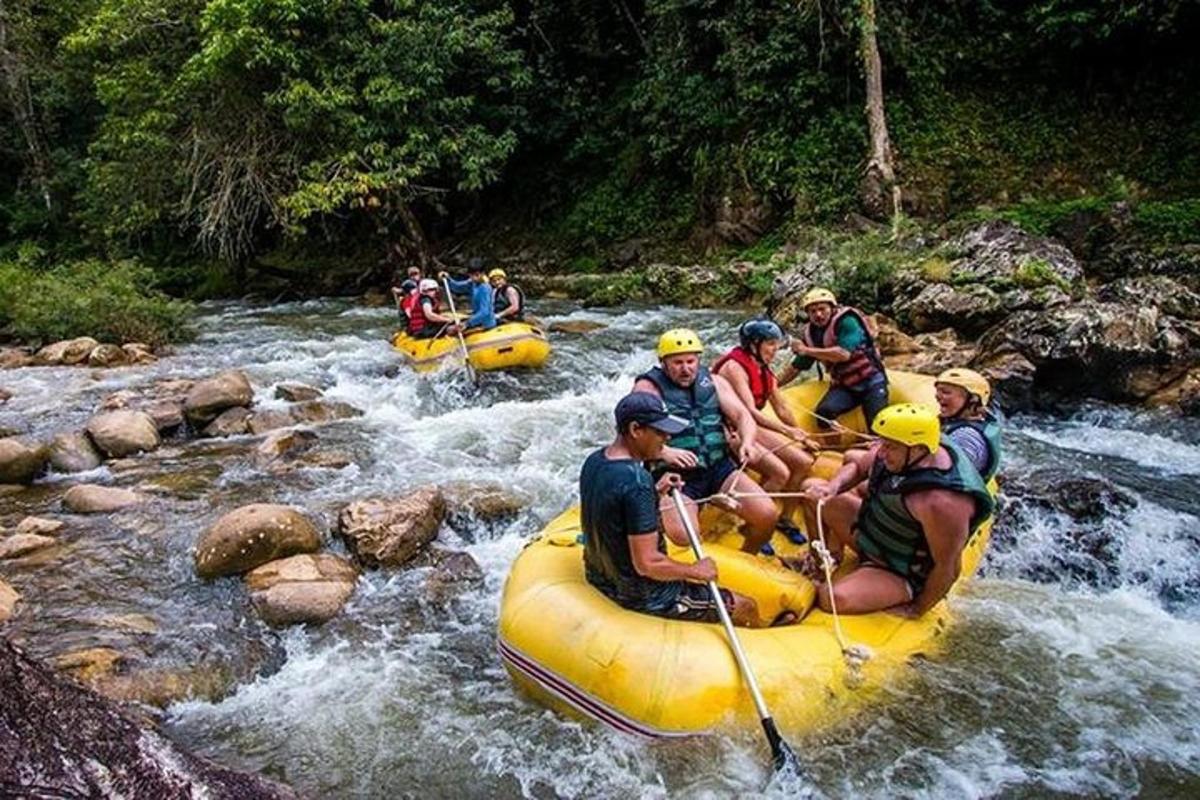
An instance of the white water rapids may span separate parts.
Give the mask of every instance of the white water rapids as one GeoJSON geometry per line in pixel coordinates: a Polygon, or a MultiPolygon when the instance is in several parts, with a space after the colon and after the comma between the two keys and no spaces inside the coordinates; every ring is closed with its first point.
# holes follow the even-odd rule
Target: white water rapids
{"type": "MultiPolygon", "coordinates": [[[[657,797],[794,796],[801,787],[771,785],[767,753],[757,731],[664,744],[631,740],[594,724],[565,719],[516,695],[495,653],[495,630],[500,592],[510,563],[527,539],[576,498],[577,472],[587,452],[610,438],[612,406],[650,361],[658,332],[681,323],[697,328],[713,354],[732,341],[737,318],[728,313],[660,309],[589,312],[561,302],[538,308],[547,321],[589,319],[609,326],[586,336],[555,335],[549,367],[531,374],[486,374],[478,392],[452,370],[422,379],[401,368],[386,342],[395,312],[331,300],[271,306],[217,305],[204,309],[200,338],[152,367],[104,371],[34,368],[0,373],[14,399],[0,409],[0,423],[39,435],[80,426],[105,394],[168,377],[199,377],[230,366],[244,368],[266,406],[278,381],[306,381],[365,411],[364,416],[317,428],[321,442],[354,455],[354,466],[271,476],[216,444],[169,446],[142,459],[156,470],[201,475],[143,511],[105,521],[70,518],[67,552],[56,561],[0,573],[25,595],[27,607],[9,628],[39,655],[100,643],[136,647],[150,665],[214,664],[237,676],[233,692],[216,702],[189,701],[170,707],[165,731],[180,743],[231,767],[263,772],[312,797],[657,797]],[[506,482],[529,501],[528,511],[508,526],[445,528],[441,540],[471,552],[485,570],[485,583],[440,606],[423,597],[424,571],[365,572],[345,612],[323,627],[273,631],[260,624],[235,578],[205,584],[194,576],[189,549],[204,526],[235,506],[254,501],[291,503],[330,524],[339,507],[355,497],[398,494],[415,485],[460,479],[506,482]],[[149,614],[161,630],[132,641],[98,631],[94,620],[117,612],[149,614]]],[[[944,651],[885,689],[879,705],[814,737],[791,739],[814,779],[804,790],[829,797],[1200,797],[1200,424],[1147,412],[1083,405],[1057,414],[1017,415],[1007,430],[1010,475],[1038,468],[1106,477],[1137,500],[1136,507],[1085,525],[1054,511],[1025,511],[999,535],[980,578],[951,602],[958,618],[944,651]]],[[[0,523],[30,512],[57,513],[58,496],[75,479],[55,479],[12,500],[0,523]]],[[[132,486],[135,479],[103,467],[82,479],[132,486]]]]}

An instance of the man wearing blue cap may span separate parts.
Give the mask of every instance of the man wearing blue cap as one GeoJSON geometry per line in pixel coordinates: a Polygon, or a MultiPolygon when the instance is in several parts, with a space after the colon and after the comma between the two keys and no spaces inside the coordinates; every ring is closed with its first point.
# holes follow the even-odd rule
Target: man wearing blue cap
{"type": "MultiPolygon", "coordinates": [[[[714,622],[718,619],[717,609],[705,583],[718,577],[716,565],[709,557],[690,565],[668,557],[660,524],[658,495],[682,486],[682,479],[676,473],[666,473],[656,484],[643,462],[658,460],[668,436],[683,432],[691,423],[669,413],[662,399],[648,392],[634,392],[621,399],[615,410],[617,435],[613,443],[592,453],[585,462],[580,475],[581,521],[586,539],[584,558],[587,580],[624,608],[670,618],[714,622]]],[[[752,599],[721,589],[722,597],[735,624],[760,626],[756,603],[752,599]]]]}

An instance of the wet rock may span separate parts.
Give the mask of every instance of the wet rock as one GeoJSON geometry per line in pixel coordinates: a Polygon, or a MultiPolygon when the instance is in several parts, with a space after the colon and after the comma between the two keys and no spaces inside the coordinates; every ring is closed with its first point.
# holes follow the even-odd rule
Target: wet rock
{"type": "Polygon", "coordinates": [[[298,424],[290,409],[257,409],[247,421],[249,432],[256,435],[283,428],[287,428],[298,424]]]}
{"type": "Polygon", "coordinates": [[[124,352],[127,362],[133,364],[145,364],[157,362],[157,357],[150,346],[144,343],[130,342],[122,345],[121,348],[124,352]]]}
{"type": "Polygon", "coordinates": [[[7,369],[12,369],[25,367],[33,365],[35,361],[34,357],[26,349],[10,347],[0,347],[0,368],[7,369]]]}
{"type": "Polygon", "coordinates": [[[261,463],[266,463],[280,458],[294,456],[309,450],[320,440],[315,432],[304,430],[280,430],[269,433],[255,449],[255,458],[261,463]]]}
{"type": "Polygon", "coordinates": [[[47,451],[50,466],[57,472],[66,473],[84,472],[99,467],[103,459],[89,438],[82,432],[59,433],[52,439],[47,451]]]}
{"type": "Polygon", "coordinates": [[[49,536],[58,533],[65,525],[63,521],[32,516],[28,516],[20,521],[14,530],[18,534],[35,534],[43,536],[49,536]]]}
{"type": "Polygon", "coordinates": [[[302,383],[294,382],[285,382],[276,386],[275,393],[275,397],[290,402],[298,402],[314,400],[322,396],[323,392],[319,389],[302,383]]]}
{"type": "Polygon", "coordinates": [[[302,469],[341,469],[355,463],[353,455],[340,451],[309,451],[288,459],[271,461],[267,466],[267,472],[277,475],[287,474],[302,469]]]}
{"type": "Polygon", "coordinates": [[[79,338],[53,343],[44,347],[35,354],[34,358],[35,364],[48,366],[55,365],[75,365],[85,362],[90,354],[100,343],[90,337],[79,337],[79,338]]]}
{"type": "Polygon", "coordinates": [[[1147,400],[1148,405],[1155,407],[1165,407],[1174,408],[1184,414],[1191,416],[1200,416],[1200,367],[1195,367],[1181,378],[1173,382],[1151,395],[1147,400]]]}
{"type": "Polygon", "coordinates": [[[1107,517],[1125,514],[1137,505],[1136,498],[1106,479],[1096,476],[1078,476],[1066,474],[1054,469],[1039,469],[1028,473],[1010,475],[1004,486],[1004,494],[1011,503],[1032,505],[1042,509],[1063,513],[1079,522],[1097,522],[1107,517]]]}
{"type": "Polygon", "coordinates": [[[311,521],[297,510],[287,506],[271,504],[252,504],[237,509],[224,515],[201,535],[194,552],[196,570],[201,577],[212,578],[243,573],[268,562],[297,554],[316,551],[320,546],[320,535],[311,521]]]}
{"type": "Polygon", "coordinates": [[[289,789],[253,775],[234,772],[188,753],[151,728],[141,724],[110,700],[54,673],[6,640],[0,639],[0,782],[8,796],[45,797],[211,798],[215,800],[279,800],[296,797],[289,789]]]}
{"type": "Polygon", "coordinates": [[[458,481],[444,484],[442,488],[450,515],[454,517],[469,517],[482,521],[491,521],[511,519],[517,516],[528,504],[524,498],[499,484],[458,481]]]}
{"type": "Polygon", "coordinates": [[[125,351],[119,346],[114,344],[99,344],[89,354],[87,358],[88,366],[95,368],[107,368],[125,365],[129,363],[129,358],[125,351]]]}
{"type": "Polygon", "coordinates": [[[948,328],[934,333],[921,333],[911,339],[913,349],[906,352],[885,356],[884,363],[890,369],[901,370],[929,374],[937,374],[948,368],[966,366],[976,355],[976,350],[973,345],[961,342],[953,330],[948,328]]]}
{"type": "Polygon", "coordinates": [[[15,533],[9,536],[0,539],[0,560],[20,558],[47,547],[54,545],[58,542],[54,538],[31,533],[15,533]]]}
{"type": "Polygon", "coordinates": [[[609,327],[602,323],[586,320],[566,320],[549,324],[548,330],[553,333],[557,333],[581,335],[604,329],[609,327]]]}
{"type": "Polygon", "coordinates": [[[184,403],[184,410],[187,418],[197,425],[206,424],[214,419],[224,410],[240,406],[249,406],[253,400],[253,390],[246,375],[241,370],[228,370],[217,375],[197,382],[187,392],[184,403]]]}
{"type": "Polygon", "coordinates": [[[136,703],[159,708],[165,708],[175,703],[193,699],[215,702],[228,694],[233,679],[227,670],[215,666],[174,670],[151,668],[134,670],[120,674],[108,675],[97,679],[90,684],[93,689],[109,699],[124,703],[136,703]]]}
{"type": "Polygon", "coordinates": [[[161,398],[178,399],[182,403],[187,394],[196,384],[195,380],[173,378],[155,382],[146,393],[146,396],[153,398],[161,398]]]}
{"type": "Polygon", "coordinates": [[[150,616],[139,614],[122,614],[120,615],[109,615],[101,618],[96,622],[100,627],[127,632],[143,634],[152,634],[158,632],[159,628],[158,623],[150,616]]]}
{"type": "Polygon", "coordinates": [[[87,433],[100,451],[109,457],[118,458],[136,453],[154,450],[160,445],[160,439],[156,425],[149,415],[141,411],[123,409],[99,414],[89,420],[86,426],[87,433]]]}
{"type": "Polygon", "coordinates": [[[1200,293],[1195,292],[1170,277],[1157,275],[1122,278],[1097,290],[1097,298],[1102,301],[1126,304],[1130,306],[1149,305],[1157,307],[1162,313],[1182,319],[1193,320],[1200,320],[1200,293]]]}
{"type": "Polygon", "coordinates": [[[194,466],[164,474],[153,475],[146,480],[144,487],[150,491],[163,491],[174,496],[190,499],[196,499],[212,488],[213,483],[222,473],[223,469],[221,465],[212,463],[194,466]]]}
{"type": "Polygon", "coordinates": [[[81,514],[102,513],[109,513],[121,510],[147,502],[149,498],[142,494],[126,489],[85,484],[71,487],[63,496],[63,504],[70,511],[81,514]]]}
{"type": "Polygon", "coordinates": [[[875,330],[875,339],[881,354],[886,357],[914,353],[921,351],[921,345],[911,336],[901,330],[894,320],[882,314],[874,314],[873,319],[875,330]]]}
{"type": "Polygon", "coordinates": [[[291,410],[292,416],[296,423],[313,424],[321,424],[337,420],[361,416],[363,412],[359,409],[345,402],[337,401],[314,400],[296,404],[291,410]]]}
{"type": "Polygon", "coordinates": [[[305,623],[322,623],[338,614],[353,593],[358,576],[358,570],[349,561],[331,554],[304,554],[269,562],[249,572],[245,578],[254,607],[267,624],[278,626],[305,623]]]}
{"type": "Polygon", "coordinates": [[[125,656],[116,649],[108,647],[95,647],[65,652],[55,657],[54,664],[57,669],[70,675],[82,683],[91,683],[114,672],[118,665],[125,660],[125,656]]]}
{"type": "Polygon", "coordinates": [[[129,408],[129,407],[140,399],[140,395],[135,391],[127,389],[122,389],[105,396],[101,401],[98,407],[97,411],[109,411],[129,408]]]}
{"type": "Polygon", "coordinates": [[[404,565],[433,539],[446,513],[446,501],[440,488],[435,486],[422,486],[399,499],[366,499],[353,502],[341,510],[338,517],[338,528],[352,553],[365,565],[392,567],[404,565]]]}
{"type": "Polygon", "coordinates": [[[184,423],[184,413],[182,400],[176,399],[164,399],[149,402],[141,409],[149,416],[160,433],[178,428],[184,423]]]}
{"type": "Polygon", "coordinates": [[[425,583],[425,590],[429,597],[436,602],[441,602],[462,591],[482,582],[484,575],[480,566],[470,554],[464,551],[439,550],[434,558],[435,564],[425,583]]]}
{"type": "Polygon", "coordinates": [[[21,595],[7,583],[0,578],[0,623],[4,623],[15,615],[17,605],[21,599],[21,595]]]}
{"type": "Polygon", "coordinates": [[[1018,313],[987,332],[979,343],[979,363],[988,363],[1015,352],[1035,367],[1035,385],[1060,393],[1119,400],[1143,399],[1181,377],[1191,367],[1197,365],[1200,328],[1160,314],[1156,308],[1086,301],[1063,308],[1018,313]]]}
{"type": "Polygon", "coordinates": [[[29,444],[16,437],[0,438],[0,484],[30,484],[42,471],[46,462],[46,455],[44,449],[29,444]]]}
{"type": "Polygon", "coordinates": [[[0,388],[0,405],[7,403],[13,396],[11,392],[1,387],[0,388]]]}
{"type": "Polygon", "coordinates": [[[201,435],[210,438],[224,437],[245,434],[248,430],[248,422],[251,412],[246,407],[234,407],[224,411],[202,429],[201,435]]]}

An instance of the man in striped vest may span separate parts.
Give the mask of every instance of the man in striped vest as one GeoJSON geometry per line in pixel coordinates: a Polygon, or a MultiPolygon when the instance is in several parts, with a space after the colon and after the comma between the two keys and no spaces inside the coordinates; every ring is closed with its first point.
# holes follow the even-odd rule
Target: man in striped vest
{"type": "Polygon", "coordinates": [[[858,553],[860,566],[831,586],[824,584],[820,572],[807,565],[817,575],[819,605],[828,612],[832,592],[840,613],[861,614],[885,609],[905,617],[919,617],[942,600],[960,574],[963,551],[980,524],[992,514],[994,502],[977,470],[963,452],[942,434],[937,412],[927,406],[906,403],[886,407],[876,417],[871,429],[882,438],[872,448],[873,459],[849,459],[830,481],[811,479],[805,485],[813,499],[827,498],[822,515],[831,554],[838,561],[847,546],[858,553]],[[850,490],[866,477],[866,495],[850,490]]]}

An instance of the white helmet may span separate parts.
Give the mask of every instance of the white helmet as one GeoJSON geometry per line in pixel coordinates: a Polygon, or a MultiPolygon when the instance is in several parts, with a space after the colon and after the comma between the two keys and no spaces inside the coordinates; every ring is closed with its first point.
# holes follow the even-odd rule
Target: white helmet
{"type": "Polygon", "coordinates": [[[439,286],[436,280],[429,278],[423,278],[419,284],[419,291],[423,293],[427,291],[434,291],[438,290],[439,286]]]}

